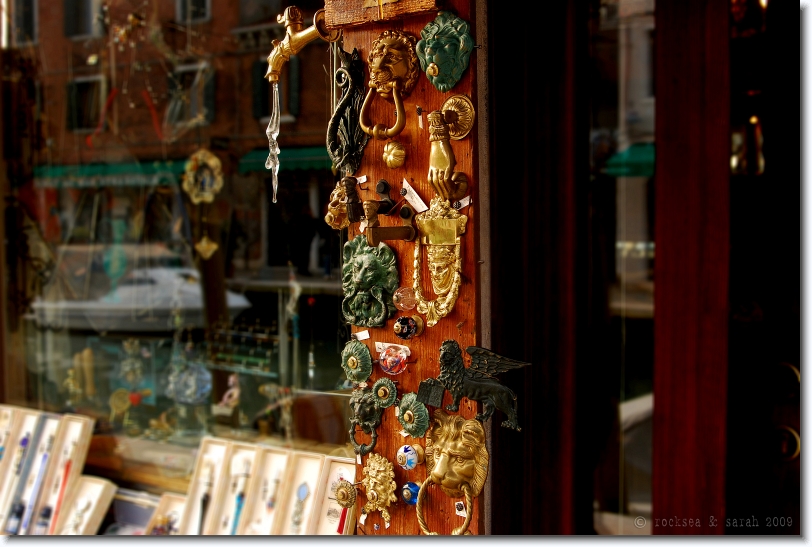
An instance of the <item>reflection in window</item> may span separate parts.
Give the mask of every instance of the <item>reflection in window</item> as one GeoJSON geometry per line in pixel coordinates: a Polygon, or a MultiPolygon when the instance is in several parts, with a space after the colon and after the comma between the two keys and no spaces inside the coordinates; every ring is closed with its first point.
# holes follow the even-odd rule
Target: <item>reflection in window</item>
{"type": "Polygon", "coordinates": [[[74,37],[97,36],[101,34],[101,0],[64,0],[64,32],[66,37],[74,37]]]}
{"type": "Polygon", "coordinates": [[[37,41],[37,13],[39,1],[35,0],[14,0],[13,9],[13,34],[14,44],[18,46],[20,45],[34,43],[37,41]]]}
{"type": "Polygon", "coordinates": [[[613,430],[605,437],[600,462],[595,471],[594,513],[593,524],[599,534],[650,534],[651,498],[651,423],[654,403],[652,392],[653,348],[653,263],[655,255],[653,206],[655,146],[654,29],[654,0],[603,0],[591,20],[592,77],[591,148],[592,198],[599,241],[605,242],[597,270],[605,273],[604,285],[607,310],[606,335],[610,341],[607,387],[602,396],[613,403],[616,410],[613,430]]]}
{"type": "Polygon", "coordinates": [[[177,7],[178,21],[184,23],[188,21],[195,22],[202,22],[208,20],[210,17],[210,0],[177,0],[177,7]]]}
{"type": "Polygon", "coordinates": [[[78,77],[67,85],[67,125],[69,130],[79,131],[84,130],[92,130],[96,128],[101,119],[103,99],[105,91],[105,85],[104,76],[96,76],[78,77]]]}

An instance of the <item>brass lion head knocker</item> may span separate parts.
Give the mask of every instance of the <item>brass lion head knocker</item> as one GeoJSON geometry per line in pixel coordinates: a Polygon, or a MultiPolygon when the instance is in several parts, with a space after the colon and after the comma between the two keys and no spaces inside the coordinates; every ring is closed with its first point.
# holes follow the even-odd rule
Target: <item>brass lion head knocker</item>
{"type": "Polygon", "coordinates": [[[431,327],[452,310],[458,296],[461,283],[461,274],[462,262],[460,246],[460,237],[465,231],[467,217],[451,207],[449,201],[436,196],[431,201],[429,210],[419,215],[416,221],[419,232],[415,245],[414,260],[413,288],[417,302],[417,311],[426,315],[426,326],[431,327]],[[424,244],[427,248],[430,275],[433,289],[438,298],[430,301],[426,299],[421,286],[421,269],[422,257],[421,248],[424,244]]]}
{"type": "Polygon", "coordinates": [[[429,535],[437,535],[428,529],[423,514],[423,505],[429,484],[437,484],[449,498],[465,497],[466,517],[462,525],[452,531],[452,535],[466,534],[473,514],[473,499],[479,495],[487,477],[489,457],[485,444],[485,432],[481,423],[473,419],[467,420],[460,416],[447,414],[442,410],[438,409],[434,412],[432,424],[426,436],[425,455],[427,478],[420,487],[416,508],[417,519],[423,533],[429,535]]]}
{"type": "Polygon", "coordinates": [[[397,500],[395,493],[397,486],[395,481],[393,464],[379,454],[371,454],[363,470],[364,477],[362,481],[367,501],[361,511],[366,515],[376,510],[380,512],[388,528],[390,521],[388,509],[389,504],[397,500]]]}
{"type": "Polygon", "coordinates": [[[370,74],[369,88],[360,112],[360,126],[365,133],[379,140],[384,140],[397,136],[405,126],[405,112],[402,100],[409,96],[418,79],[419,73],[419,62],[415,51],[416,37],[400,30],[386,30],[373,42],[368,58],[370,74]],[[394,127],[388,128],[383,124],[373,124],[369,119],[369,110],[374,92],[387,100],[394,101],[396,107],[397,117],[394,127]]]}

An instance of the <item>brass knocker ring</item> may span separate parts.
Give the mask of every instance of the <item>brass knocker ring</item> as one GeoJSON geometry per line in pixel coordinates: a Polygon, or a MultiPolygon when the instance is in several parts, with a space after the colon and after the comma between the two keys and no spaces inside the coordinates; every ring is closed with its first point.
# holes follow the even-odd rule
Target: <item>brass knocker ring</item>
{"type": "MultiPolygon", "coordinates": [[[[450,535],[473,535],[468,529],[472,518],[473,510],[473,497],[469,483],[463,483],[460,488],[464,494],[466,510],[465,520],[461,526],[453,529],[450,535]]],[[[423,514],[422,507],[428,485],[435,483],[430,477],[421,484],[418,494],[416,506],[416,512],[418,523],[423,534],[428,535],[438,535],[437,532],[432,532],[428,529],[423,514]]]]}
{"type": "Polygon", "coordinates": [[[373,137],[378,140],[384,140],[395,137],[404,129],[406,122],[405,111],[401,95],[400,86],[398,81],[393,81],[390,86],[391,92],[396,108],[396,121],[393,127],[388,128],[383,124],[372,124],[369,118],[369,108],[371,104],[373,94],[379,91],[375,88],[370,86],[360,111],[359,120],[359,124],[362,130],[368,135],[373,137]]]}

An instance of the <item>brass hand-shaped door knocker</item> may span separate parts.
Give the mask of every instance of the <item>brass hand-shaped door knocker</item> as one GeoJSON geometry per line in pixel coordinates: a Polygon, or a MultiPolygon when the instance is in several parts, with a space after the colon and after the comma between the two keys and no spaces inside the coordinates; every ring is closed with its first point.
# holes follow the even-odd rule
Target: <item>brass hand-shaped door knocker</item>
{"type": "Polygon", "coordinates": [[[403,99],[409,96],[417,81],[419,74],[419,62],[415,51],[416,37],[400,30],[386,30],[373,42],[368,58],[370,74],[369,88],[360,112],[360,126],[365,133],[379,140],[384,140],[395,137],[404,129],[406,121],[403,99]],[[397,118],[395,124],[389,128],[382,124],[373,124],[370,120],[369,110],[371,106],[372,98],[375,93],[395,103],[397,118]]]}
{"type": "Polygon", "coordinates": [[[472,102],[466,95],[455,95],[447,100],[443,105],[442,109],[428,113],[430,146],[429,167],[427,178],[439,197],[453,201],[463,198],[468,191],[469,183],[467,176],[463,173],[455,171],[456,159],[449,140],[459,140],[469,133],[473,125],[475,116],[472,102]]]}
{"type": "Polygon", "coordinates": [[[485,444],[485,431],[480,422],[472,419],[467,420],[460,416],[447,414],[442,410],[438,409],[434,411],[432,425],[426,435],[425,459],[427,474],[427,478],[420,487],[417,498],[416,513],[421,532],[428,535],[437,535],[428,529],[423,513],[426,494],[429,486],[436,483],[447,496],[454,498],[464,497],[466,514],[463,524],[452,531],[452,535],[471,534],[468,530],[473,512],[473,501],[480,493],[488,474],[489,456],[485,444]]]}

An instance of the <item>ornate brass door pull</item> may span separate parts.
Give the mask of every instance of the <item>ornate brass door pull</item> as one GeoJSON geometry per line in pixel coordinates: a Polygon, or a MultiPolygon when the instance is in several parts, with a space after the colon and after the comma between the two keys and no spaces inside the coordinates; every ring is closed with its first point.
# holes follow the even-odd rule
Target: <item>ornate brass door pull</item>
{"type": "Polygon", "coordinates": [[[403,129],[406,123],[403,99],[409,96],[418,78],[419,70],[419,62],[415,51],[416,37],[400,30],[386,30],[373,42],[368,58],[370,77],[369,88],[360,112],[360,127],[366,134],[380,140],[385,140],[397,136],[403,129]],[[369,111],[374,93],[394,102],[396,109],[396,123],[388,129],[384,124],[373,124],[369,117],[369,111]]]}
{"type": "Polygon", "coordinates": [[[364,515],[379,510],[388,528],[391,519],[387,507],[398,499],[394,493],[397,487],[394,478],[394,469],[392,463],[379,454],[371,454],[363,470],[364,477],[362,481],[365,491],[367,502],[362,509],[364,515]]]}
{"type": "Polygon", "coordinates": [[[417,498],[416,513],[419,525],[424,535],[437,535],[428,529],[423,512],[423,508],[428,487],[432,484],[438,485],[447,496],[454,498],[465,497],[466,515],[463,524],[452,531],[452,535],[471,534],[468,530],[473,512],[473,499],[479,495],[487,477],[489,461],[484,430],[481,423],[475,420],[468,420],[456,415],[449,415],[437,408],[433,415],[433,422],[426,436],[426,447],[425,451],[427,474],[427,478],[420,487],[417,498]]]}

